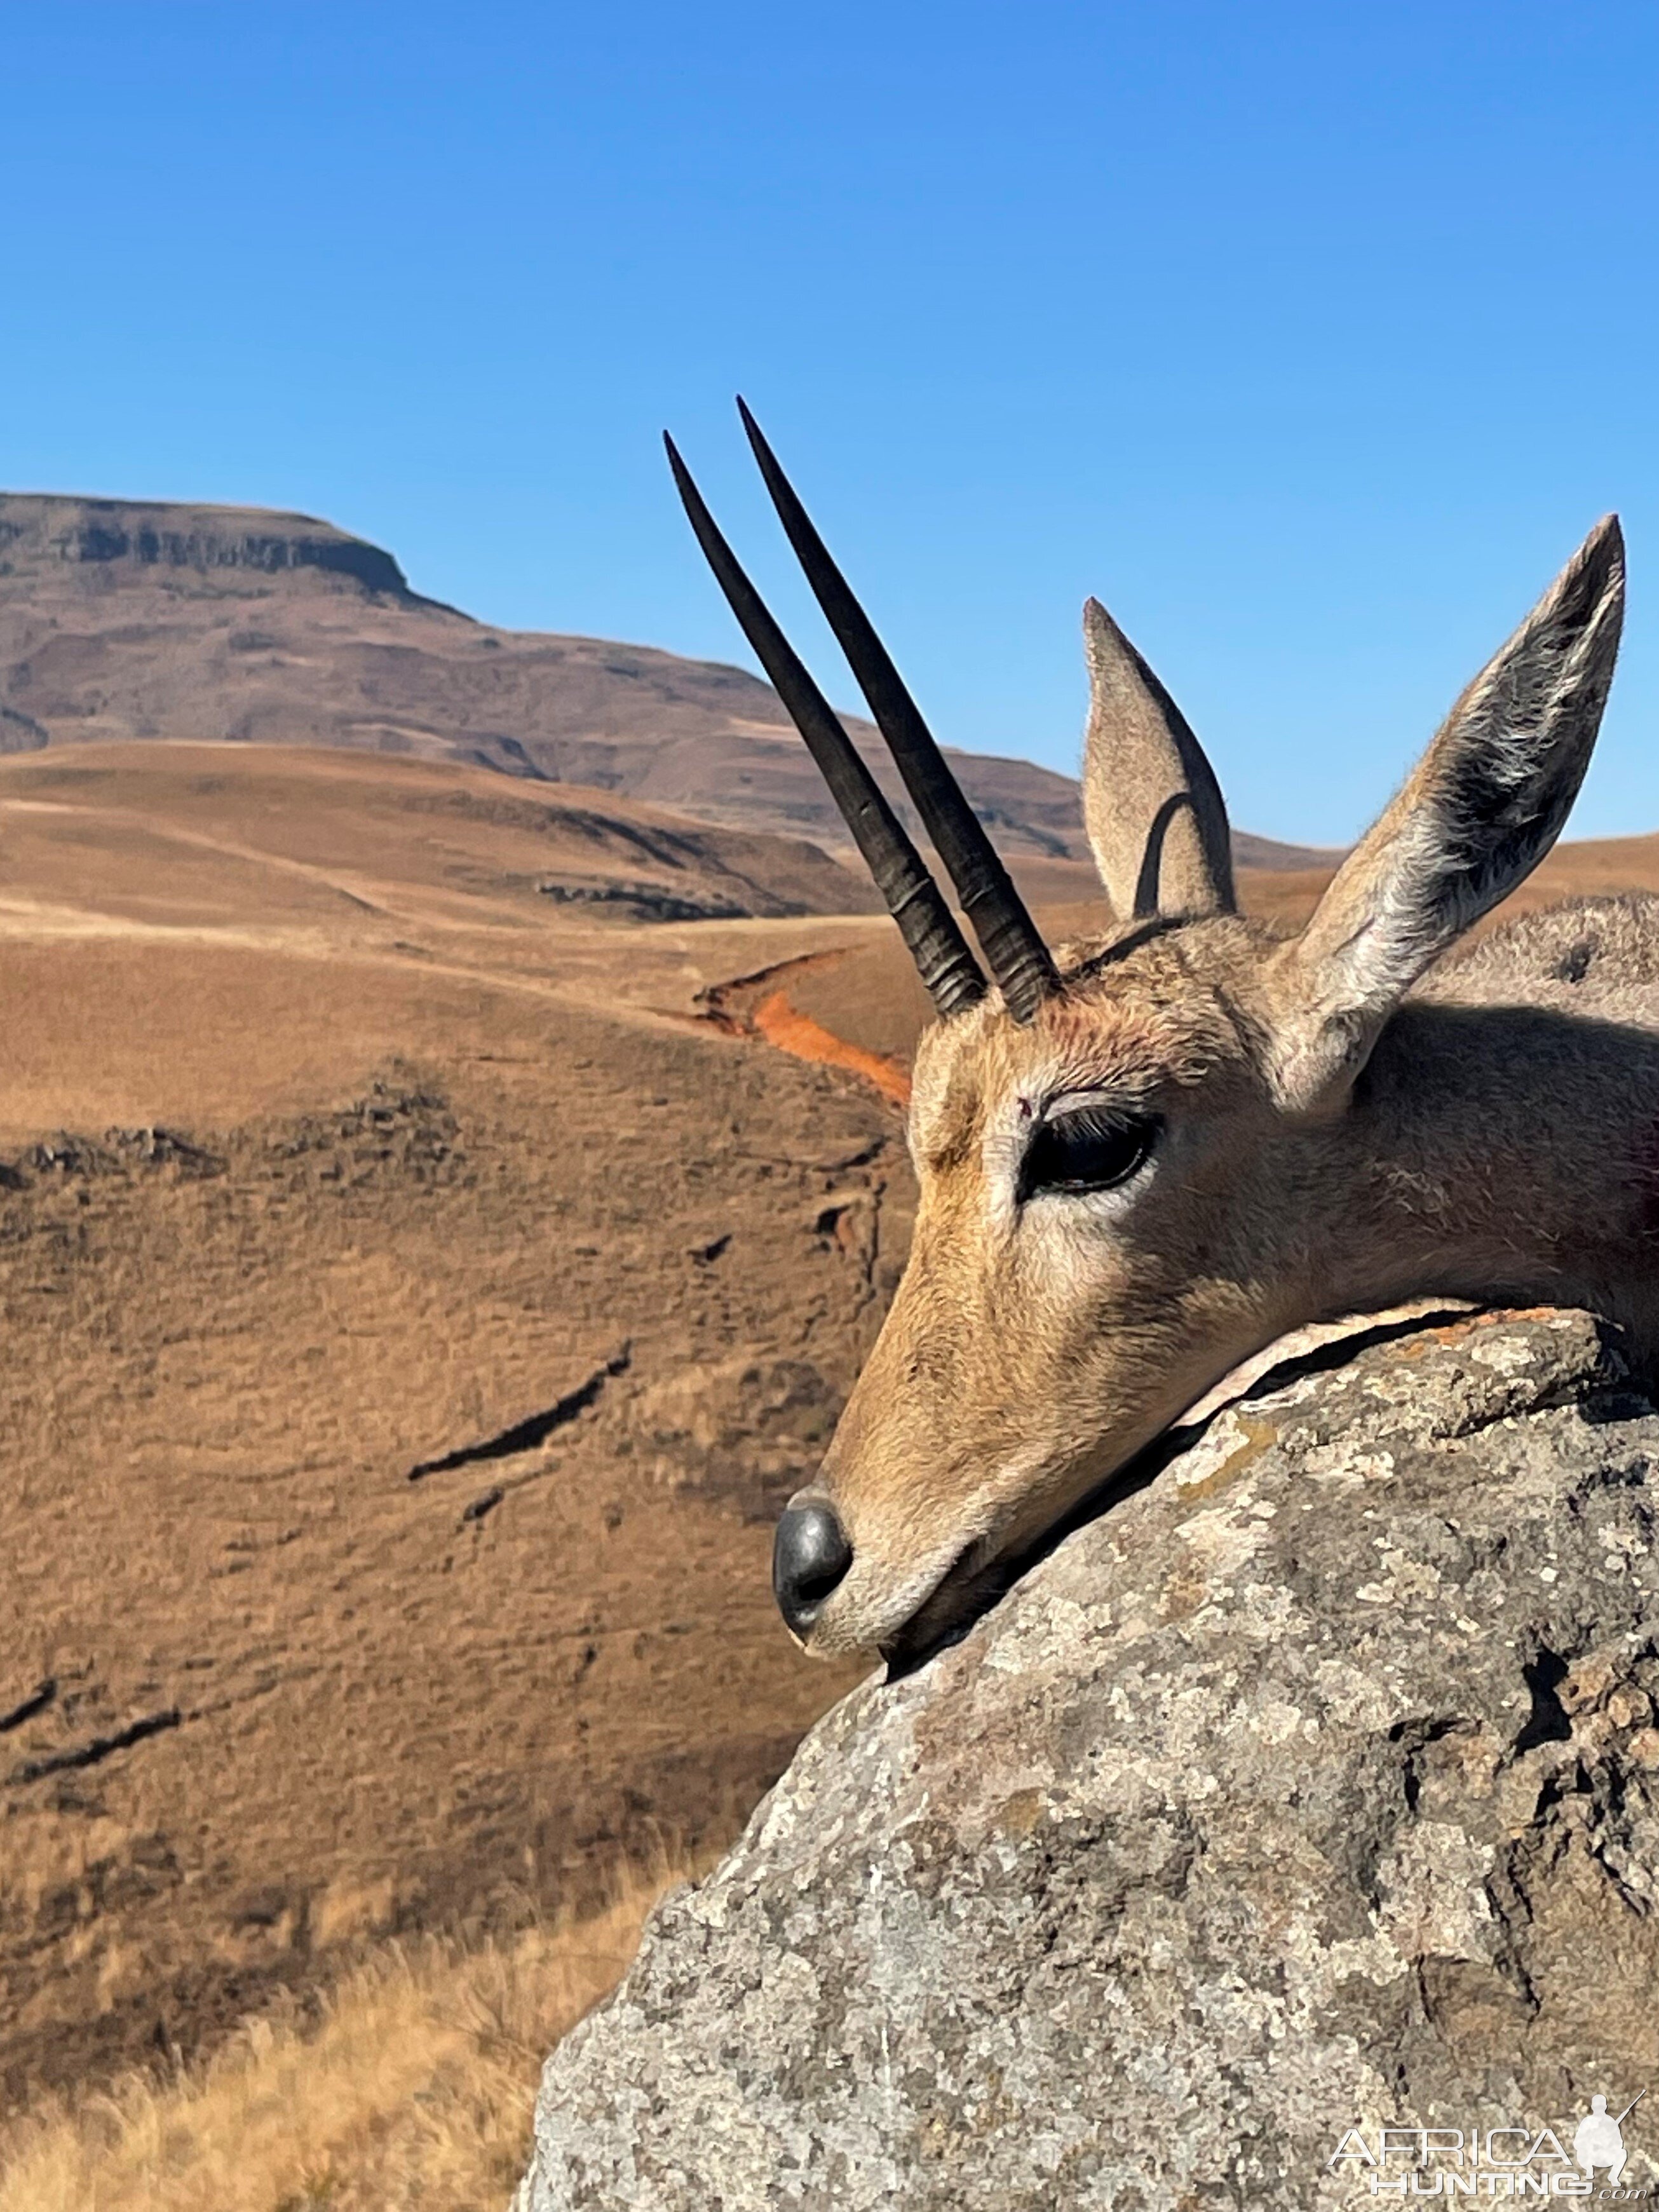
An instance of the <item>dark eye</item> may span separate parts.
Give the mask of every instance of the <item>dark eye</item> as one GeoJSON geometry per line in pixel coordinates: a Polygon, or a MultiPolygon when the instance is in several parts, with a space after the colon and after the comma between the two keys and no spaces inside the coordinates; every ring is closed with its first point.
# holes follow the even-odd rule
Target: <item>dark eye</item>
{"type": "Polygon", "coordinates": [[[1042,1194],[1081,1194],[1110,1189],[1127,1182],[1146,1160],[1156,1141],[1160,1126],[1155,1120],[1112,1114],[1097,1108],[1059,1115],[1038,1126],[1026,1151],[1021,1170],[1018,1194],[1021,1201],[1042,1194]]]}

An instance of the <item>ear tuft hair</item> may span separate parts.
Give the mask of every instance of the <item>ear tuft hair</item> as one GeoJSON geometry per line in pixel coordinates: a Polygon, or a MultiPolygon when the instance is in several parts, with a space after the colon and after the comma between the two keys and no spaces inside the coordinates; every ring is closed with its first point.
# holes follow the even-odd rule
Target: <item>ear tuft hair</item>
{"type": "Polygon", "coordinates": [[[1287,1001],[1278,1086],[1286,1105],[1316,1112],[1340,1103],[1388,1016],[1431,962],[1530,873],[1560,835],[1587,769],[1611,683],[1622,623],[1625,548],[1616,516],[1601,521],[1537,606],[1462,694],[1404,788],[1338,872],[1306,929],[1276,963],[1287,1001]]]}
{"type": "Polygon", "coordinates": [[[1498,902],[1543,859],[1564,826],[1586,771],[1612,680],[1622,626],[1625,572],[1623,538],[1616,515],[1600,522],[1544,599],[1458,701],[1436,745],[1443,756],[1426,803],[1440,831],[1440,894],[1444,902],[1442,931],[1446,942],[1498,902]]]}

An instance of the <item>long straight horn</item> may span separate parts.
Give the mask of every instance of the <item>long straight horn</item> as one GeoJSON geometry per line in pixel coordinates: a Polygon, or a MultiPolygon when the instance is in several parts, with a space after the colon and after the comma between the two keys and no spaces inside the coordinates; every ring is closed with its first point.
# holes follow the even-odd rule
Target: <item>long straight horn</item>
{"type": "Polygon", "coordinates": [[[759,597],[709,513],[671,437],[665,433],[665,444],[677,486],[697,540],[750,644],[813,756],[941,1016],[948,1016],[984,997],[985,980],[942,893],[838,719],[759,597]]]}
{"type": "Polygon", "coordinates": [[[1016,1020],[1029,1023],[1043,998],[1059,987],[1054,963],[996,851],[963,793],[888,653],[827,550],[743,399],[737,404],[769,495],[822,610],[857,680],[929,835],[951,878],[989,966],[1016,1020]]]}

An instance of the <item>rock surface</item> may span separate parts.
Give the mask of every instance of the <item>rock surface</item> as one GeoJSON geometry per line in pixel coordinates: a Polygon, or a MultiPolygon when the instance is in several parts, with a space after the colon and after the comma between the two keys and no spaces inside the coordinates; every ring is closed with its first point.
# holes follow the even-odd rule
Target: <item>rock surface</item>
{"type": "MultiPolygon", "coordinates": [[[[1659,1571],[1653,1525],[1659,1418],[1628,1382],[1614,1337],[1584,1315],[1539,1311],[1421,1325],[1270,1373],[1177,1452],[1148,1486],[1064,1542],[959,1644],[896,1684],[866,1683],[822,1722],[716,1873],[665,1900],[620,1990],[548,2063],[520,2210],[906,2207],[906,2212],[1334,2205],[1372,2202],[1378,2127],[1502,2130],[1482,2173],[1452,2160],[1452,2136],[1395,2137],[1386,2179],[1431,2195],[1460,2170],[1486,2197],[1512,2193],[1498,2162],[1526,2155],[1553,2195],[1593,2094],[1616,2116],[1659,2073],[1659,1571]]],[[[1659,2110],[1644,2104],[1626,2121],[1625,2191],[1659,2179],[1659,2110]]]]}

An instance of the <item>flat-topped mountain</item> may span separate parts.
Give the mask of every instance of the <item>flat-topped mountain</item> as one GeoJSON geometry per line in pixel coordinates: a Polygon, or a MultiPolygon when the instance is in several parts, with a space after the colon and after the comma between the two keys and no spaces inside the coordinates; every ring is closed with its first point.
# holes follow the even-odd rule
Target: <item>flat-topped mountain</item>
{"type": "MultiPolygon", "coordinates": [[[[413,592],[392,554],[313,518],[261,509],[0,493],[0,751],[82,741],[154,738],[337,745],[481,764],[519,776],[592,786],[738,829],[796,835],[844,852],[847,833],[771,688],[741,669],[604,640],[499,629],[413,592]]],[[[951,759],[971,800],[1011,856],[1086,863],[1076,781],[1024,761],[952,752],[951,759]]],[[[1241,836],[1241,862],[1280,868],[1317,864],[1327,856],[1241,836]]],[[[902,795],[873,730],[850,725],[896,805],[902,795]]]]}
{"type": "Polygon", "coordinates": [[[349,578],[370,592],[416,600],[392,556],[325,522],[300,515],[170,502],[134,502],[52,495],[0,494],[0,574],[40,581],[90,568],[90,578],[125,582],[148,571],[240,571],[267,574],[308,568],[349,578]]]}

